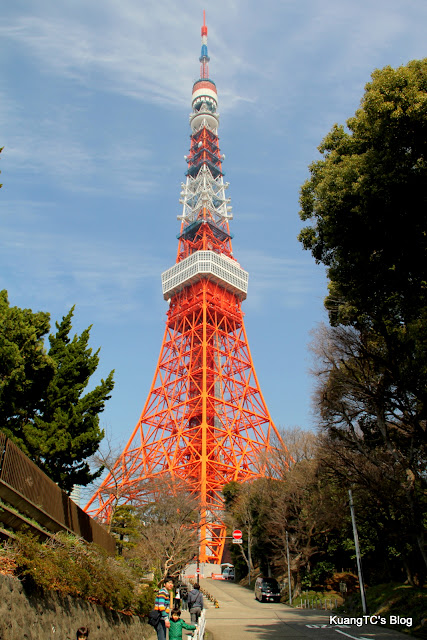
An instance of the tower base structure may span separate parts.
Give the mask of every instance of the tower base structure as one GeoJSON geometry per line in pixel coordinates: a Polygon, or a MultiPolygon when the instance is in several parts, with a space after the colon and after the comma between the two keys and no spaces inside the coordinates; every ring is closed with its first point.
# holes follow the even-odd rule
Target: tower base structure
{"type": "Polygon", "coordinates": [[[222,487],[232,480],[241,483],[264,476],[274,447],[270,442],[273,432],[280,438],[273,425],[259,387],[249,348],[239,299],[216,282],[204,278],[180,291],[171,301],[164,338],[152,385],[139,421],[122,455],[86,508],[90,514],[108,522],[117,501],[136,505],[144,503],[152,492],[152,481],[167,476],[176,480],[200,500],[200,561],[220,564],[226,535],[223,514],[222,487]]]}

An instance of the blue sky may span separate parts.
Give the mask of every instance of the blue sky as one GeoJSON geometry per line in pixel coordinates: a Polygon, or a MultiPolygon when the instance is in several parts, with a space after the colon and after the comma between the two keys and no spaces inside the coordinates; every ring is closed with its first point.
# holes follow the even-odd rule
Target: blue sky
{"type": "Polygon", "coordinates": [[[248,299],[244,302],[247,334],[262,390],[276,426],[313,428],[316,423],[311,410],[310,331],[325,318],[322,302],[327,290],[324,271],[299,244],[298,188],[308,176],[308,165],[319,156],[316,148],[335,122],[344,123],[355,111],[373,69],[389,65],[395,67],[426,55],[427,3],[423,0],[280,0],[219,0],[215,2],[154,0],[72,0],[16,0],[3,5],[0,29],[0,145],[5,147],[1,155],[0,228],[0,288],[7,288],[11,304],[50,312],[54,323],[76,303],[74,329],[79,332],[92,323],[92,347],[101,347],[100,377],[115,369],[116,387],[101,420],[116,442],[126,443],[138,419],[151,384],[162,340],[167,307],[161,296],[160,274],[176,261],[180,186],[187,168],[183,156],[189,151],[189,116],[192,84],[199,76],[201,12],[206,9],[211,78],[216,82],[219,98],[221,152],[227,156],[223,165],[233,208],[234,255],[250,274],[248,299]]]}

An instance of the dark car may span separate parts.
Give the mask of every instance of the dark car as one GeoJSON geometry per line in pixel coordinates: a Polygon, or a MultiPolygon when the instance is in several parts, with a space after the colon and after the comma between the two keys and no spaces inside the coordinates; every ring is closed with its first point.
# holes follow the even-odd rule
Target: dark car
{"type": "Polygon", "coordinates": [[[255,598],[261,602],[268,601],[274,601],[279,602],[281,594],[279,586],[277,580],[273,578],[258,577],[255,583],[255,598]]]}

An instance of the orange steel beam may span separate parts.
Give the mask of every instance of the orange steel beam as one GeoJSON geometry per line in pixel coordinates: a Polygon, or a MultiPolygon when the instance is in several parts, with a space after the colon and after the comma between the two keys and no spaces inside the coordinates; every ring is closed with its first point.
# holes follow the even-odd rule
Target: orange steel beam
{"type": "MultiPolygon", "coordinates": [[[[245,482],[264,476],[273,448],[270,441],[272,434],[281,439],[272,421],[260,389],[248,344],[241,307],[246,291],[238,286],[234,287],[224,274],[229,263],[231,273],[245,274],[233,257],[229,220],[229,200],[225,196],[217,126],[218,122],[215,84],[205,75],[193,85],[193,112],[190,118],[192,131],[186,183],[182,192],[183,212],[176,261],[177,265],[200,250],[220,255],[224,269],[223,275],[205,274],[203,270],[185,280],[186,266],[173,272],[184,278],[179,290],[171,286],[165,332],[151,387],[139,420],[122,454],[86,507],[90,514],[104,521],[110,521],[117,504],[142,504],[154,499],[150,482],[168,474],[200,500],[200,561],[221,563],[225,537],[222,489],[230,481],[245,482]]],[[[207,26],[202,27],[202,61],[207,72],[207,26]]]]}
{"type": "Polygon", "coordinates": [[[220,563],[224,544],[225,527],[222,514],[223,504],[221,492],[223,485],[232,480],[242,482],[265,475],[265,459],[272,450],[269,440],[272,431],[281,439],[273,424],[259,387],[247,340],[240,303],[236,296],[207,279],[185,288],[171,302],[165,334],[151,388],[139,421],[122,455],[86,508],[91,515],[107,520],[116,499],[122,503],[143,503],[147,498],[149,481],[166,474],[186,482],[189,492],[199,496],[202,511],[200,560],[220,563]]]}

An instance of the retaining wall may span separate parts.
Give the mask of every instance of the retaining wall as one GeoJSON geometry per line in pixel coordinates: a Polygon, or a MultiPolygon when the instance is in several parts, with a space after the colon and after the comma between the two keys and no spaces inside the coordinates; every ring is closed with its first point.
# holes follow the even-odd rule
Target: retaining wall
{"type": "Polygon", "coordinates": [[[90,630],[89,640],[154,640],[156,634],[152,627],[142,621],[137,617],[124,615],[80,599],[60,596],[54,592],[42,596],[35,593],[26,593],[20,581],[16,578],[0,575],[0,640],[75,640],[76,629],[86,625],[90,630]]]}

